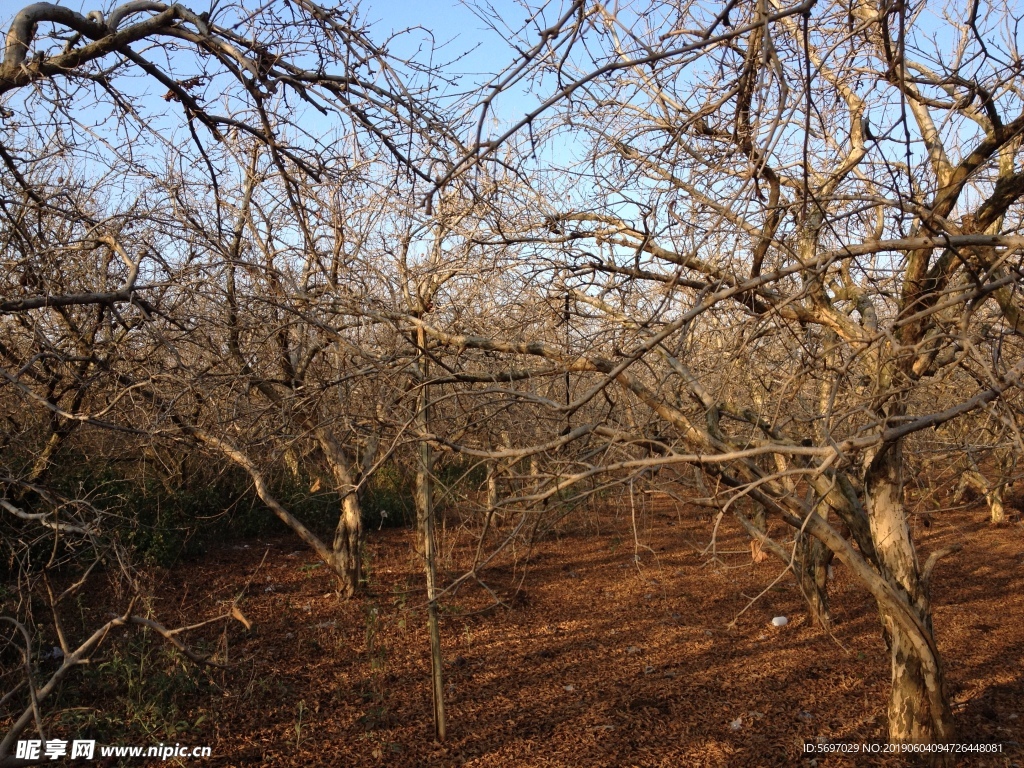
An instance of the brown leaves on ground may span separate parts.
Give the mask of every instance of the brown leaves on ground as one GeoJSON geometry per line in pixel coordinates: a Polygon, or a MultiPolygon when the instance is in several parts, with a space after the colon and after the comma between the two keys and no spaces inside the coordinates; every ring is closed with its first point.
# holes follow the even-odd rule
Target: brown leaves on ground
{"type": "MultiPolygon", "coordinates": [[[[197,564],[183,565],[162,582],[158,610],[185,609],[181,595],[206,594],[203,605],[188,604],[192,613],[232,599],[250,582],[239,604],[252,628],[233,623],[226,632],[232,671],[213,673],[222,692],[195,698],[190,718],[208,717],[189,739],[213,747],[214,757],[203,765],[346,766],[812,766],[803,745],[825,739],[859,743],[884,740],[889,664],[872,600],[837,562],[830,589],[835,626],[831,636],[810,625],[796,585],[787,575],[741,616],[732,630],[725,626],[779,574],[777,560],[752,565],[748,540],[726,522],[719,531],[717,563],[702,554],[711,527],[706,519],[668,509],[644,514],[637,547],[628,516],[578,520],[533,548],[528,565],[523,550],[482,577],[514,607],[476,613],[493,602],[485,589],[467,587],[442,603],[449,740],[433,744],[422,574],[409,531],[383,531],[368,537],[370,595],[344,603],[334,594],[327,570],[291,539],[229,545],[197,564]],[[770,626],[774,615],[790,618],[785,628],[770,626]]],[[[916,531],[922,554],[961,540],[964,550],[940,562],[935,579],[935,624],[962,742],[1001,742],[1001,756],[969,756],[960,765],[1018,765],[1022,760],[1024,589],[1022,529],[988,527],[976,511],[932,516],[931,526],[916,531]]],[[[454,577],[460,556],[474,544],[450,530],[441,543],[454,577]]],[[[901,760],[819,755],[816,765],[902,765],[901,760]]]]}

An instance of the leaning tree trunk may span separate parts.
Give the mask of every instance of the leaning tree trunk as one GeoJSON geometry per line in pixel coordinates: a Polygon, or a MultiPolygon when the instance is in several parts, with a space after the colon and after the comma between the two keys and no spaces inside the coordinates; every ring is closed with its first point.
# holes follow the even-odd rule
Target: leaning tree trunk
{"type": "Polygon", "coordinates": [[[945,692],[941,662],[934,639],[928,593],[928,571],[922,572],[910,535],[903,502],[901,445],[897,442],[883,445],[870,461],[865,474],[864,493],[872,538],[880,571],[906,605],[903,617],[897,616],[895,607],[880,605],[883,634],[890,649],[892,682],[888,713],[889,740],[894,743],[919,743],[948,742],[952,737],[951,712],[945,692]]]}

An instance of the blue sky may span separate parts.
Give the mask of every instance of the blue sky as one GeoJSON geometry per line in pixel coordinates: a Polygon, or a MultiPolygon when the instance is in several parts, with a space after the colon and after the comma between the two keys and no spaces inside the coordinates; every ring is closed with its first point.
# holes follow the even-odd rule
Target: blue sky
{"type": "MultiPolygon", "coordinates": [[[[494,12],[496,30],[491,28],[484,11],[471,9],[467,4],[456,0],[381,0],[359,4],[363,19],[373,23],[374,41],[381,41],[390,35],[409,30],[388,49],[396,55],[414,51],[418,42],[430,39],[429,30],[439,51],[435,60],[454,63],[444,68],[447,73],[459,75],[465,90],[477,90],[516,58],[517,52],[502,32],[507,25],[517,32],[528,22],[528,13],[520,4],[509,0],[484,0],[480,3],[494,12]]],[[[511,122],[523,116],[541,100],[522,91],[511,91],[503,94],[494,106],[496,116],[503,121],[511,122]]],[[[553,0],[540,22],[531,22],[527,36],[531,42],[538,39],[537,32],[553,23],[564,12],[562,0],[553,0]]]]}
{"type": "MultiPolygon", "coordinates": [[[[432,31],[437,43],[449,43],[444,50],[453,58],[462,53],[469,53],[455,69],[466,74],[493,72],[502,68],[514,53],[502,37],[496,34],[466,5],[455,0],[382,0],[378,2],[363,2],[358,4],[362,18],[373,23],[376,41],[381,41],[393,33],[419,26],[432,31]]],[[[65,6],[84,14],[92,10],[100,9],[105,11],[122,4],[122,0],[50,0],[56,4],[65,6]]],[[[489,5],[503,17],[519,25],[525,20],[526,14],[522,7],[509,0],[494,0],[489,5]]],[[[31,4],[34,0],[0,0],[0,24],[5,34],[17,12],[31,4]]],[[[198,13],[208,9],[211,0],[185,0],[183,4],[198,13]]],[[[426,38],[425,33],[412,30],[404,37],[410,41],[426,38]]],[[[322,5],[331,6],[331,0],[320,0],[322,5]]],[[[261,3],[245,2],[251,7],[258,7],[261,3]]]]}
{"type": "MultiPolygon", "coordinates": [[[[430,48],[434,47],[433,63],[445,65],[445,73],[458,77],[459,85],[449,91],[449,96],[461,93],[481,94],[484,84],[516,58],[516,52],[504,35],[490,28],[486,16],[457,0],[383,0],[368,2],[357,3],[362,22],[371,24],[371,38],[397,56],[414,56],[422,63],[428,63],[430,48]]],[[[519,89],[506,92],[493,104],[489,117],[498,119],[503,123],[515,121],[536,105],[538,98],[519,89]]],[[[528,12],[513,0],[491,0],[486,7],[518,31],[527,20],[528,12]]],[[[127,0],[51,0],[84,14],[97,9],[107,12],[127,0]]],[[[30,4],[33,0],[0,0],[0,26],[5,34],[17,12],[30,4]]],[[[563,0],[554,0],[546,17],[532,24],[530,39],[536,39],[536,31],[549,24],[562,12],[563,0]]],[[[198,13],[208,8],[212,0],[184,0],[184,4],[198,13]]],[[[144,81],[137,86],[161,95],[164,89],[144,81]]],[[[315,130],[320,117],[311,111],[306,126],[315,130]]],[[[243,5],[254,8],[263,4],[255,0],[242,0],[243,5]]],[[[340,0],[319,0],[322,5],[329,6],[340,0]]],[[[229,1],[221,0],[223,6],[229,6],[229,1]]]]}
{"type": "MultiPolygon", "coordinates": [[[[465,71],[491,71],[508,61],[510,50],[506,42],[497,35],[463,3],[453,0],[382,0],[378,2],[360,4],[363,19],[373,23],[378,41],[389,33],[396,33],[407,28],[419,26],[432,31],[437,44],[452,40],[447,49],[452,55],[469,50],[469,55],[458,68],[465,71]]],[[[503,17],[522,21],[525,15],[522,9],[508,0],[499,0],[491,4],[503,17]]]]}

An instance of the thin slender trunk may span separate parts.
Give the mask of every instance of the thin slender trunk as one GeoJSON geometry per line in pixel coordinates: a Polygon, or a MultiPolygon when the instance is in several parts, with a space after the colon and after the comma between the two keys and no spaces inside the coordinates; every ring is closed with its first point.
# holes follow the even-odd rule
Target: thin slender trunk
{"type": "Polygon", "coordinates": [[[488,516],[492,515],[497,506],[499,501],[498,478],[498,462],[489,462],[487,468],[487,494],[488,516]]]}
{"type": "MultiPolygon", "coordinates": [[[[435,739],[442,743],[446,736],[446,720],[443,693],[443,661],[437,605],[436,551],[435,534],[435,515],[432,499],[432,452],[429,444],[423,439],[420,444],[416,483],[417,515],[424,559],[428,602],[428,627],[431,655],[431,677],[435,739]]],[[[426,434],[429,428],[429,396],[427,384],[427,362],[424,354],[426,339],[421,327],[417,332],[417,341],[420,348],[420,389],[415,427],[421,436],[426,434]]]]}
{"type": "Polygon", "coordinates": [[[498,462],[491,461],[487,465],[487,509],[485,515],[483,528],[479,539],[476,553],[473,563],[473,569],[480,562],[485,542],[494,517],[499,500],[499,495],[497,477],[498,462]]]}
{"type": "Polygon", "coordinates": [[[301,540],[309,546],[325,564],[334,568],[334,559],[333,554],[322,541],[299,520],[280,504],[272,494],[264,476],[246,454],[227,442],[197,429],[188,426],[187,430],[197,441],[217,449],[241,467],[250,475],[259,498],[270,508],[272,512],[299,536],[301,540]]]}

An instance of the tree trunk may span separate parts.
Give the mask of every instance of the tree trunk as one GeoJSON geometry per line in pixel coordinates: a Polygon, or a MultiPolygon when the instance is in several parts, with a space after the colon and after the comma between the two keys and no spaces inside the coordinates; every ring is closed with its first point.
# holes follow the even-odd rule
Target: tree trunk
{"type": "MultiPolygon", "coordinates": [[[[796,575],[811,614],[817,624],[827,631],[831,625],[830,609],[827,593],[827,573],[833,554],[823,543],[805,532],[799,532],[796,542],[796,575]]],[[[836,359],[835,348],[836,334],[827,330],[823,335],[823,342],[829,350],[824,356],[825,371],[819,382],[818,401],[818,413],[822,416],[814,422],[814,441],[820,445],[828,444],[832,409],[832,393],[835,376],[833,372],[836,359]]],[[[816,491],[812,486],[808,494],[808,506],[811,510],[810,514],[819,516],[827,521],[829,517],[829,506],[823,497],[815,501],[816,491]]]]}
{"type": "Polygon", "coordinates": [[[901,445],[885,444],[872,459],[865,473],[864,493],[873,542],[882,575],[905,601],[907,613],[913,622],[901,621],[890,606],[880,606],[883,634],[890,649],[892,683],[888,714],[889,740],[893,743],[917,743],[948,742],[952,737],[951,713],[945,692],[941,661],[934,640],[926,581],[922,574],[908,528],[903,503],[901,445]]]}
{"type": "Polygon", "coordinates": [[[997,457],[995,463],[998,470],[998,475],[994,483],[990,483],[972,457],[968,457],[972,467],[963,472],[953,501],[959,502],[968,486],[984,496],[989,510],[991,524],[1001,524],[1007,521],[1004,500],[1004,490],[1011,484],[1015,462],[1013,453],[1008,451],[997,457]]]}
{"type": "Polygon", "coordinates": [[[333,567],[342,583],[342,591],[345,597],[352,597],[359,588],[361,580],[361,556],[362,516],[358,496],[354,490],[350,490],[342,499],[341,510],[333,541],[333,567]]]}
{"type": "Polygon", "coordinates": [[[808,534],[800,533],[797,537],[796,545],[797,549],[795,567],[798,582],[813,619],[820,627],[827,630],[831,627],[830,609],[827,594],[827,572],[833,553],[822,543],[808,534]]]}
{"type": "Polygon", "coordinates": [[[498,463],[493,461],[488,463],[486,480],[487,484],[487,497],[488,515],[492,515],[498,504],[499,500],[498,477],[498,463]]]}
{"type": "MultiPolygon", "coordinates": [[[[437,605],[437,591],[435,531],[435,515],[432,500],[432,453],[430,445],[424,440],[420,443],[416,482],[416,500],[418,524],[424,561],[428,604],[428,628],[431,656],[431,679],[435,737],[438,742],[444,742],[446,735],[446,720],[443,693],[443,662],[437,605]]],[[[415,425],[421,436],[427,433],[429,426],[429,395],[427,387],[427,365],[425,353],[425,335],[421,327],[416,334],[420,352],[420,391],[415,425]]]]}
{"type": "Polygon", "coordinates": [[[350,459],[332,434],[323,428],[316,428],[316,436],[330,466],[337,492],[341,498],[341,507],[332,547],[332,566],[341,583],[341,591],[347,598],[352,596],[360,589],[361,565],[362,514],[357,491],[356,477],[349,465],[350,459]]]}
{"type": "MultiPolygon", "coordinates": [[[[804,530],[797,532],[795,544],[794,574],[811,616],[815,623],[822,628],[827,630],[832,626],[827,591],[827,570],[833,554],[827,547],[804,530]]],[[[785,476],[788,466],[787,459],[776,453],[774,459],[776,468],[782,477],[783,485],[791,495],[796,493],[795,483],[785,476]]],[[[828,506],[823,497],[817,508],[824,511],[824,519],[828,519],[828,506]]],[[[762,526],[766,513],[763,505],[758,505],[762,526]]],[[[814,490],[808,496],[808,505],[814,504],[814,490]]],[[[812,510],[810,514],[818,516],[818,511],[812,510]]]]}
{"type": "Polygon", "coordinates": [[[990,520],[992,524],[1001,524],[1007,521],[1003,496],[1004,484],[996,484],[985,497],[990,511],[990,520]]]}
{"type": "MultiPolygon", "coordinates": [[[[750,518],[755,528],[763,534],[767,534],[767,529],[766,512],[763,506],[755,503],[755,509],[754,514],[750,518]]],[[[762,543],[757,538],[751,538],[751,543],[750,541],[752,561],[758,563],[765,561],[768,556],[766,552],[764,552],[762,543]]]]}
{"type": "Polygon", "coordinates": [[[499,501],[498,474],[498,462],[490,460],[487,464],[487,476],[486,480],[487,492],[487,508],[485,514],[483,527],[479,538],[476,553],[473,561],[472,570],[476,568],[481,559],[486,539],[496,513],[496,509],[499,501]]]}

